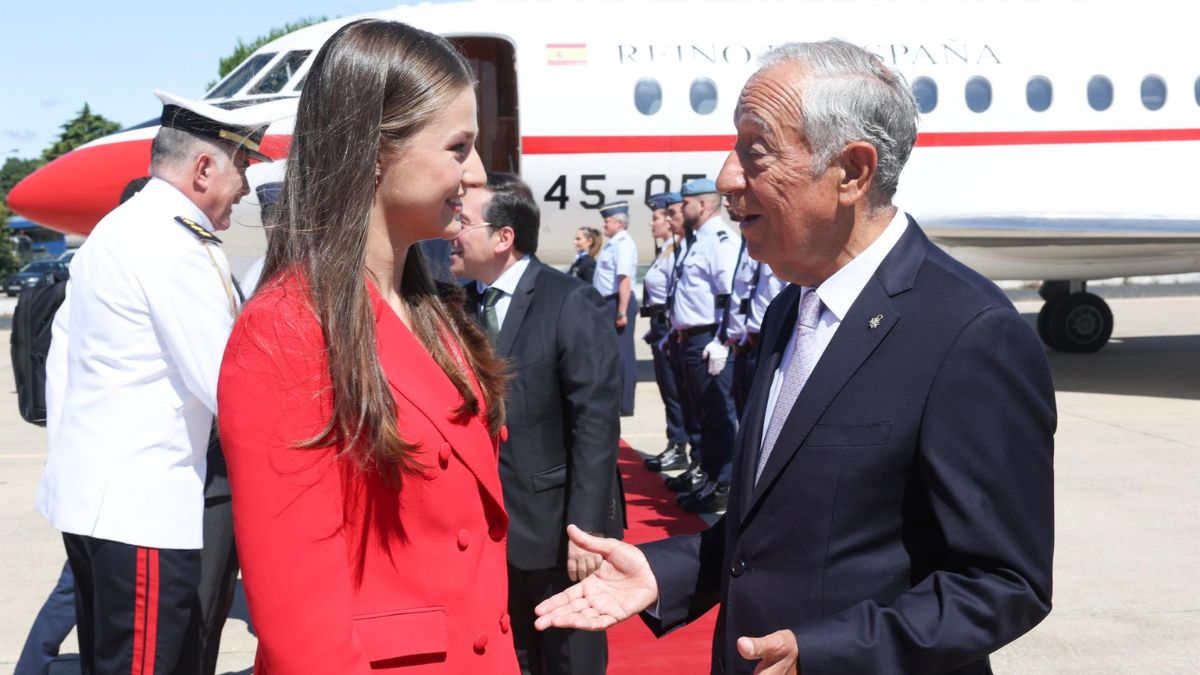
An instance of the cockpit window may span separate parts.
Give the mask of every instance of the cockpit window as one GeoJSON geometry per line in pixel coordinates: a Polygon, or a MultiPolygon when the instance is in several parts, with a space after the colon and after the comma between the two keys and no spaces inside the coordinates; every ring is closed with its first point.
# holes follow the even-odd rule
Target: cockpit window
{"type": "Polygon", "coordinates": [[[261,70],[275,56],[274,52],[254,55],[249,58],[236,70],[209,93],[204,97],[207,99],[226,98],[235,94],[261,70]]]}
{"type": "Polygon", "coordinates": [[[253,94],[272,94],[281,91],[297,72],[310,54],[309,50],[293,51],[288,53],[265,75],[259,81],[248,93],[253,94]]]}

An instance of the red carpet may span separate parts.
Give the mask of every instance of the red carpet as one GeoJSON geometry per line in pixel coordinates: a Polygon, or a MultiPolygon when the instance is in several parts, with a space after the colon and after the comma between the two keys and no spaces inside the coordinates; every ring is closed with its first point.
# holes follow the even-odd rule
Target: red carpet
{"type": "MultiPolygon", "coordinates": [[[[708,673],[710,665],[710,645],[717,613],[715,608],[699,620],[660,639],[656,639],[639,618],[631,619],[609,630],[609,675],[626,675],[652,673],[663,675],[708,673]]],[[[664,485],[661,477],[643,466],[641,456],[622,440],[619,462],[627,503],[628,528],[625,541],[636,544],[663,538],[670,535],[691,533],[704,529],[706,523],[698,517],[684,512],[675,502],[675,494],[664,485]]]]}

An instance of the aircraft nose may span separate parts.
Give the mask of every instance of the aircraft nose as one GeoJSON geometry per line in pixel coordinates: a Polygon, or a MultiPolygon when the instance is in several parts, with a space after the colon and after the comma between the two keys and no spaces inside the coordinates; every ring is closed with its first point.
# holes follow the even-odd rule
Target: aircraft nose
{"type": "Polygon", "coordinates": [[[130,180],[147,175],[150,159],[150,139],[144,138],[84,146],[62,156],[26,177],[8,193],[7,202],[11,210],[36,223],[67,233],[87,234],[103,216],[117,206],[122,191],[130,180]]]}

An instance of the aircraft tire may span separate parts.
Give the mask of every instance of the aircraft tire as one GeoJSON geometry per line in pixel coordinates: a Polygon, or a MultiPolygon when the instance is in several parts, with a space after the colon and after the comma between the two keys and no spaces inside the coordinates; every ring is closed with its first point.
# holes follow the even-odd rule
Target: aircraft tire
{"type": "Polygon", "coordinates": [[[1038,335],[1044,344],[1053,348],[1051,344],[1050,326],[1051,316],[1054,310],[1053,308],[1064,296],[1058,296],[1046,301],[1038,314],[1036,325],[1038,335]]]}
{"type": "MultiPolygon", "coordinates": [[[[1046,332],[1049,339],[1044,341],[1054,350],[1066,353],[1091,353],[1101,349],[1108,341],[1113,331],[1113,315],[1106,302],[1095,294],[1085,292],[1071,294],[1057,299],[1044,307],[1046,332]]],[[[1041,333],[1042,315],[1039,313],[1039,333],[1041,333]]]]}

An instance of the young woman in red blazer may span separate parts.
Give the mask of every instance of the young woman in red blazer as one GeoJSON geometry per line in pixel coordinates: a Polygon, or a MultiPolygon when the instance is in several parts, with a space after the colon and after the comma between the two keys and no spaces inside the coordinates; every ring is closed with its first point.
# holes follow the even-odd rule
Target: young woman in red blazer
{"type": "Polygon", "coordinates": [[[503,379],[485,338],[456,306],[440,297],[415,244],[420,240],[457,235],[463,190],[486,178],[475,151],[476,109],[470,69],[444,39],[399,23],[369,20],[349,24],[337,32],[314,58],[299,105],[284,186],[259,291],[239,317],[225,355],[219,386],[220,429],[232,485],[236,535],[246,594],[259,642],[255,671],[260,675],[365,673],[382,670],[440,673],[517,673],[506,605],[506,529],[497,462],[497,437],[503,434],[503,379]]]}

